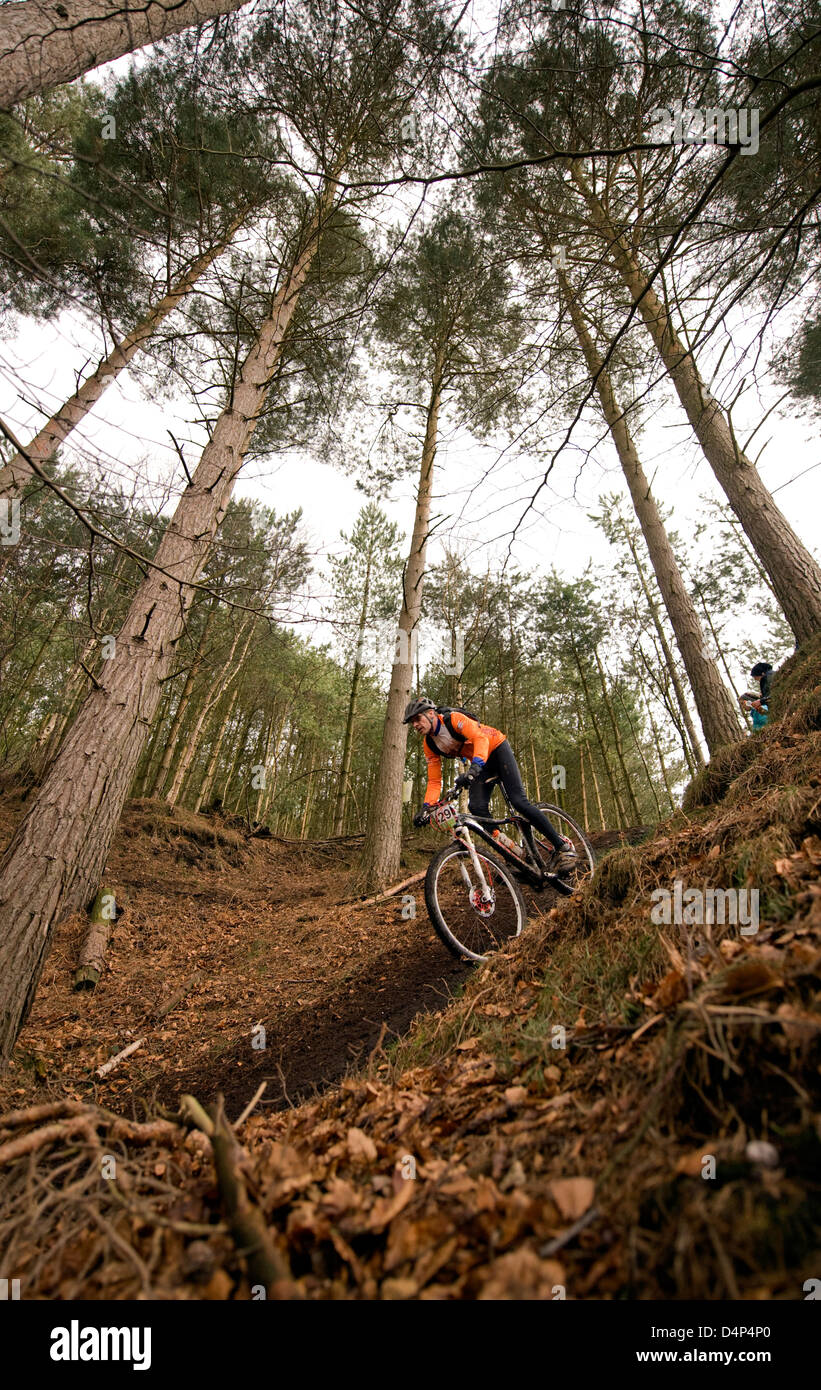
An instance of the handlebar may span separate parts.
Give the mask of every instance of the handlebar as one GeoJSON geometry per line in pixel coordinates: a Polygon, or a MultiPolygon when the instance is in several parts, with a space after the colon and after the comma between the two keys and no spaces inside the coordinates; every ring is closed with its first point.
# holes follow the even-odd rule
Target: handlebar
{"type": "Polygon", "coordinates": [[[437,811],[448,806],[458,798],[460,794],[460,789],[452,788],[439,797],[437,801],[431,805],[425,816],[425,821],[418,820],[418,816],[421,816],[421,811],[414,819],[414,824],[428,824],[433,821],[437,821],[437,811]]]}

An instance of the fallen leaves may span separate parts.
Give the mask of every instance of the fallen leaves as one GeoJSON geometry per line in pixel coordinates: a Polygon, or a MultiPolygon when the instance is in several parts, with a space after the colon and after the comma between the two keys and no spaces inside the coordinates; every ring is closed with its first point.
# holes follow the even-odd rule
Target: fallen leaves
{"type": "Polygon", "coordinates": [[[506,1254],[494,1261],[478,1295],[479,1301],[502,1300],[551,1300],[564,1295],[565,1272],[561,1263],[552,1259],[542,1259],[531,1250],[525,1247],[506,1254]]]}
{"type": "Polygon", "coordinates": [[[361,1159],[371,1162],[377,1158],[377,1149],[373,1140],[360,1129],[352,1126],[348,1131],[346,1140],[348,1152],[352,1159],[361,1159]]]}
{"type": "Polygon", "coordinates": [[[593,1180],[587,1177],[572,1177],[561,1179],[554,1179],[550,1185],[550,1194],[564,1220],[574,1221],[583,1215],[593,1203],[595,1188],[593,1180]]]}
{"type": "Polygon", "coordinates": [[[686,981],[680,970],[674,969],[664,976],[652,997],[652,1003],[658,1010],[667,1011],[687,998],[689,992],[686,981]]]}

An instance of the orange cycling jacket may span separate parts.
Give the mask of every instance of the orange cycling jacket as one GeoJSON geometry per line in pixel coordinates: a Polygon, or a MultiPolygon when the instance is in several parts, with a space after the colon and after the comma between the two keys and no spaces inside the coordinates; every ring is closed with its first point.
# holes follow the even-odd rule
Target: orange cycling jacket
{"type": "Polygon", "coordinates": [[[489,754],[505,741],[506,735],[497,729],[481,723],[458,711],[451,711],[450,720],[457,737],[452,737],[440,715],[439,731],[424,736],[424,749],[427,765],[428,778],[424,801],[429,804],[439,799],[442,785],[442,756],[487,760],[489,754]]]}

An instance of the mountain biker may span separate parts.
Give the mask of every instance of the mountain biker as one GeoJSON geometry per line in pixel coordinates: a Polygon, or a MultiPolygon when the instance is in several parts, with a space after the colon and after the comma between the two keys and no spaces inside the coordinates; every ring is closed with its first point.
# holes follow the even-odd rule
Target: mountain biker
{"type": "Polygon", "coordinates": [[[518,765],[507,738],[501,731],[477,721],[464,711],[435,705],[427,696],[410,700],[406,707],[403,720],[424,736],[424,751],[427,762],[428,780],[422,809],[414,818],[414,825],[421,826],[427,823],[431,809],[441,794],[442,778],[442,758],[464,757],[470,759],[470,768],[455,780],[455,788],[469,787],[469,812],[480,817],[487,817],[493,781],[498,779],[505,790],[514,810],[524,817],[553,847],[554,851],[547,863],[547,870],[552,873],[566,871],[576,864],[576,852],[572,841],[558,833],[544,813],[527,799],[518,765]]]}

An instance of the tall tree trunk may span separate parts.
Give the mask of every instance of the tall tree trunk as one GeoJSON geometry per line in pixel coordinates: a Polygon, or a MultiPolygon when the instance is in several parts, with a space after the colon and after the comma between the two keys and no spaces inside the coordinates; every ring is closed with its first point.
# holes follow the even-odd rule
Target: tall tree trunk
{"type": "Polygon", "coordinates": [[[625,527],[624,532],[638,573],[642,589],[663,655],[666,668],[669,673],[682,721],[686,729],[693,758],[699,768],[703,768],[705,764],[701,744],[693,723],[688,702],[680,680],[675,660],[667,639],[654,596],[651,592],[635,546],[629,533],[625,527]]]}
{"type": "Polygon", "coordinates": [[[204,625],[191,660],[184,684],[170,728],[165,748],[150,794],[154,798],[161,797],[179,741],[180,732],[190,703],[192,694],[204,656],[206,642],[216,614],[217,601],[213,598],[209,604],[204,625]]]}
{"type": "Polygon", "coordinates": [[[605,675],[597,647],[593,650],[600,681],[603,700],[613,732],[617,758],[622,772],[623,782],[634,818],[634,824],[639,824],[641,819],[638,805],[633,786],[633,780],[627,768],[625,760],[622,739],[606,680],[605,675]]]}
{"type": "Polygon", "coordinates": [[[259,824],[264,797],[268,783],[268,762],[271,739],[276,713],[275,705],[272,709],[267,725],[261,760],[263,772],[255,804],[254,815],[254,822],[259,824]]]}
{"type": "Polygon", "coordinates": [[[358,658],[355,662],[352,678],[343,745],[342,759],[337,791],[333,829],[333,835],[343,834],[353,749],[353,734],[358,692],[363,667],[358,658]]]}
{"type": "Polygon", "coordinates": [[[34,94],[68,82],[91,69],[215,17],[241,8],[247,0],[63,0],[59,5],[52,0],[27,0],[3,6],[3,31],[0,58],[0,110],[4,110],[34,94]]]}
{"type": "Polygon", "coordinates": [[[404,661],[401,657],[393,665],[376,783],[370,809],[363,856],[363,870],[367,891],[377,891],[397,878],[401,846],[402,789],[407,741],[407,726],[402,722],[405,705],[409,699],[413,672],[413,636],[420,617],[441,396],[444,350],[442,346],[436,357],[427,414],[412,540],[403,579],[403,599],[398,625],[407,645],[404,661]]]}
{"type": "Polygon", "coordinates": [[[233,486],[281,356],[284,338],[315,253],[322,226],[335,198],[336,183],[328,181],[287,280],[273,298],[272,311],[238,373],[229,402],[215,424],[212,436],[163,536],[151,567],[136,593],[117,639],[116,652],[87,698],[0,864],[0,1055],[8,1056],[32,1003],[56,922],[88,902],[100,879],[120,813],[151,726],[197,580],[229,502],[233,486]]]}
{"type": "MultiPolygon", "coordinates": [[[[705,640],[694,604],[685,586],[660,514],[624,414],[616,399],[610,375],[602,366],[602,360],[585,323],[581,309],[564,272],[557,270],[558,279],[591,375],[595,383],[605,418],[614,442],[651,561],[688,675],[707,743],[712,754],[723,744],[739,739],[739,730],[735,707],[714,663],[705,653],[705,640]]],[[[672,663],[671,674],[675,685],[678,678],[672,663]]]]}
{"type": "Polygon", "coordinates": [[[583,827],[585,832],[589,831],[588,805],[584,767],[584,756],[582,744],[580,742],[578,746],[579,760],[580,782],[582,801],[582,809],[583,827]]]}
{"type": "Polygon", "coordinates": [[[244,219],[244,215],[234,220],[219,243],[200,256],[147,316],[125,337],[114,348],[52,418],[40,430],[26,447],[25,453],[16,453],[7,464],[0,469],[0,497],[14,497],[35,474],[27,458],[43,464],[91,411],[110,385],[152,336],[162,321],[168,317],[227,246],[244,219]]]}
{"type": "Polygon", "coordinates": [[[606,824],[598,779],[595,768],[595,764],[589,744],[586,739],[584,745],[586,751],[595,793],[601,831],[606,830],[606,824]]]}
{"type": "Polygon", "coordinates": [[[312,761],[314,745],[313,741],[309,744],[308,757],[310,770],[308,774],[307,781],[306,797],[301,822],[299,836],[301,840],[305,838],[305,834],[312,798],[312,793],[314,774],[314,769],[310,765],[312,761]]]}
{"type": "Polygon", "coordinates": [[[531,755],[533,770],[537,802],[541,800],[540,782],[535,751],[533,736],[531,727],[529,734],[529,738],[531,755]]]}
{"type": "Polygon", "coordinates": [[[658,728],[652,714],[651,707],[645,695],[644,697],[645,709],[650,723],[657,755],[669,801],[670,809],[674,807],[675,803],[672,789],[663,753],[658,728]]]}
{"type": "Polygon", "coordinates": [[[653,637],[653,642],[656,658],[655,665],[650,661],[640,641],[633,648],[639,655],[650,685],[657,690],[660,698],[680,739],[684,760],[692,776],[696,775],[697,765],[677,704],[671,699],[669,691],[669,672],[664,662],[657,641],[653,637]],[[668,676],[667,682],[662,681],[659,673],[663,670],[668,676]]]}
{"type": "Polygon", "coordinates": [[[239,684],[237,683],[231,693],[225,713],[219,721],[209,759],[200,789],[194,805],[194,811],[198,813],[207,801],[212,789],[219,757],[226,734],[230,725],[239,696],[239,684]]]}
{"type": "Polygon", "coordinates": [[[703,592],[700,585],[690,576],[690,580],[704,613],[705,619],[711,635],[715,649],[718,653],[730,686],[738,696],[738,690],[724,652],[724,648],[713,622],[711,613],[705,601],[703,592]]]}
{"type": "Polygon", "coordinates": [[[617,694],[630,730],[633,742],[643,767],[650,790],[656,805],[657,813],[660,820],[662,814],[661,805],[655,785],[654,779],[650,771],[641,741],[626,703],[620,691],[617,686],[617,694]]]}
{"type": "Polygon", "coordinates": [[[210,693],[200,704],[200,708],[187,737],[166,799],[174,806],[180,799],[183,785],[197,749],[202,728],[209,715],[226,690],[238,677],[252,638],[255,623],[253,619],[240,624],[235,635],[227,658],[223,664],[219,677],[212,682],[210,693]],[[234,658],[244,632],[248,633],[242,652],[235,663],[234,658]]]}
{"type": "Polygon", "coordinates": [[[518,707],[517,684],[517,649],[516,636],[513,622],[510,589],[507,588],[507,602],[510,648],[510,687],[512,718],[511,726],[513,736],[512,745],[514,749],[518,747],[518,707]]]}
{"type": "Polygon", "coordinates": [[[343,833],[353,745],[353,729],[356,710],[357,695],[363,667],[359,655],[367,626],[370,597],[370,582],[372,558],[370,549],[367,558],[362,601],[358,624],[356,654],[350,692],[343,747],[342,761],[337,792],[333,834],[338,836],[343,833]]]}
{"type": "MultiPolygon", "coordinates": [[[[588,740],[585,736],[582,740],[581,745],[587,757],[594,789],[599,820],[599,830],[604,831],[606,827],[606,823],[603,808],[600,789],[593,759],[588,740]]],[[[577,721],[580,737],[582,728],[580,716],[577,709],[577,721]]]]}
{"type": "Polygon", "coordinates": [[[244,722],[240,736],[237,740],[232,758],[224,781],[221,799],[224,808],[227,808],[229,794],[238,762],[244,752],[251,727],[258,710],[254,708],[247,716],[244,722]]]}
{"type": "Polygon", "coordinates": [[[700,376],[692,353],[685,348],[674,328],[666,306],[653,289],[625,238],[615,230],[603,207],[584,176],[576,160],[568,161],[572,176],[591,213],[593,223],[607,243],[610,254],[645,323],[703,451],[770,580],[781,607],[799,644],[821,630],[821,568],[781,513],[751,460],[740,450],[729,419],[700,376]]]}
{"type": "Polygon", "coordinates": [[[158,754],[162,739],[162,732],[171,707],[171,693],[166,686],[159,705],[159,711],[154,720],[151,732],[138,761],[131,793],[137,797],[148,797],[149,791],[153,784],[159,759],[158,754]]]}
{"type": "Polygon", "coordinates": [[[588,684],[575,643],[571,636],[575,662],[582,686],[584,698],[588,713],[596,738],[610,789],[619,829],[627,827],[628,822],[609,760],[599,724],[596,718],[588,684]]]}

